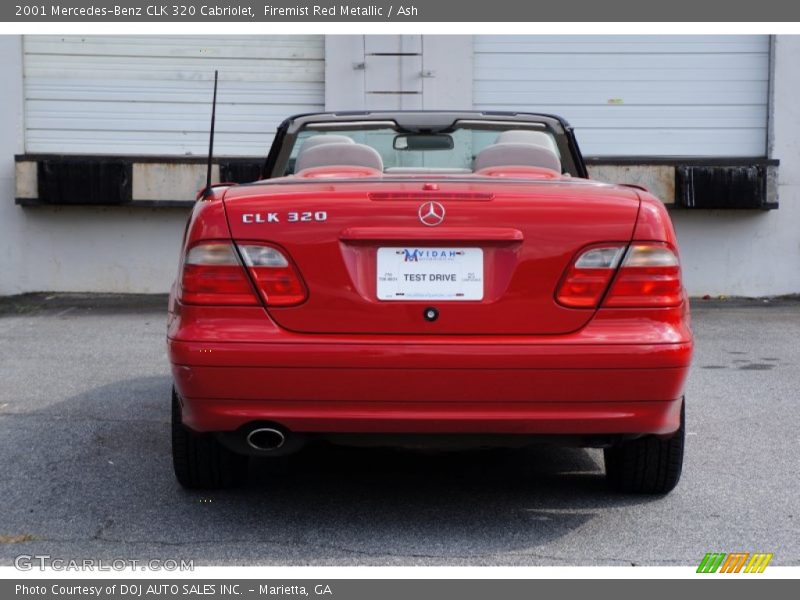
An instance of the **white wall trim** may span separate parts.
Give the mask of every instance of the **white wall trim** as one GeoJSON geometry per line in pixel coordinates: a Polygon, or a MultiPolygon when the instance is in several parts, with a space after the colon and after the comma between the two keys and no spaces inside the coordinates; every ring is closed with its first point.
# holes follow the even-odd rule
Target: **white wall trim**
{"type": "Polygon", "coordinates": [[[364,37],[355,35],[326,35],[325,40],[325,110],[329,111],[344,110],[359,110],[364,108],[365,98],[365,89],[364,70],[355,66],[364,63],[364,37]]]}
{"type": "Polygon", "coordinates": [[[423,108],[427,110],[441,109],[446,110],[473,110],[473,60],[474,54],[473,35],[430,35],[423,37],[423,71],[426,75],[423,79],[423,108]]]}
{"type": "Polygon", "coordinates": [[[3,84],[0,88],[0,104],[3,108],[0,112],[0,255],[3,261],[0,270],[0,295],[19,293],[24,290],[26,275],[21,265],[26,249],[23,247],[26,227],[25,217],[14,203],[15,183],[15,171],[14,154],[24,153],[24,103],[22,49],[22,36],[18,35],[0,36],[0,68],[3,84]]]}

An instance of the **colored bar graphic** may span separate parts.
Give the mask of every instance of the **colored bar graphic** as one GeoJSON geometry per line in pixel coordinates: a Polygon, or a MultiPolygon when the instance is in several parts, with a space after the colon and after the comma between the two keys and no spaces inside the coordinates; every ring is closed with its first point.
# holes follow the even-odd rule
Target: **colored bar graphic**
{"type": "Polygon", "coordinates": [[[750,555],[749,553],[732,553],[727,555],[727,558],[724,562],[720,570],[721,573],[739,573],[750,555]]]}
{"type": "Polygon", "coordinates": [[[701,573],[716,573],[726,556],[726,553],[707,553],[698,567],[696,572],[701,573]]]}
{"type": "Polygon", "coordinates": [[[763,573],[773,556],[773,553],[757,553],[752,555],[752,556],[744,571],[746,573],[763,573]]]}
{"type": "Polygon", "coordinates": [[[773,553],[756,553],[752,554],[745,552],[727,553],[706,553],[696,570],[697,573],[756,573],[763,573],[766,568],[773,558],[773,553]]]}

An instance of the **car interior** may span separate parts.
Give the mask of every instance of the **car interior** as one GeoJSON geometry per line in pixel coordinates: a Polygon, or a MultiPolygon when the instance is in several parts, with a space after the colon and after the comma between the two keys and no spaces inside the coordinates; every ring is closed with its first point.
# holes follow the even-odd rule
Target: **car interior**
{"type": "Polygon", "coordinates": [[[299,174],[308,169],[339,166],[356,167],[387,174],[453,174],[479,172],[502,167],[530,167],[546,169],[561,173],[562,167],[554,140],[545,132],[522,130],[508,130],[499,134],[494,143],[479,151],[474,157],[472,170],[464,168],[392,167],[385,169],[380,153],[368,145],[356,143],[348,136],[327,134],[311,136],[303,141],[295,162],[295,173],[299,174]]]}

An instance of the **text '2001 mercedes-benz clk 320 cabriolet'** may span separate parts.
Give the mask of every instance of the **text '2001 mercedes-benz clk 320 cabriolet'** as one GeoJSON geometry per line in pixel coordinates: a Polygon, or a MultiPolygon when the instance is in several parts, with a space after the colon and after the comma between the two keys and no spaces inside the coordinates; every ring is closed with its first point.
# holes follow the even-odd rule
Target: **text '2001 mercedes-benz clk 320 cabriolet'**
{"type": "Polygon", "coordinates": [[[684,442],[684,385],[692,353],[688,300],[683,287],[674,231],[663,204],[642,188],[590,181],[571,128],[562,118],[537,114],[422,111],[310,114],[287,119],[279,128],[265,164],[264,179],[250,184],[213,186],[196,204],[188,224],[169,306],[168,344],[173,376],[173,459],[178,482],[190,488],[226,487],[243,481],[249,456],[286,456],[310,442],[429,446],[519,446],[540,442],[603,448],[608,481],[619,491],[665,494],[680,480],[684,442]]]}

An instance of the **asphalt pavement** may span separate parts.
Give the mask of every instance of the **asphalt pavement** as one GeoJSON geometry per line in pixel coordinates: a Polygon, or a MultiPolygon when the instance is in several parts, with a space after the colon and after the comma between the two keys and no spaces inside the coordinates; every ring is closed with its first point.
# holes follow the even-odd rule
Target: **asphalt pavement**
{"type": "Polygon", "coordinates": [[[195,564],[470,565],[696,565],[706,552],[773,552],[775,565],[800,565],[800,392],[800,300],[694,302],[697,355],[687,388],[687,451],[683,478],[674,492],[664,497],[637,497],[611,493],[603,482],[601,451],[539,447],[529,449],[431,453],[385,449],[314,448],[279,464],[253,463],[248,484],[235,491],[204,493],[182,491],[172,475],[169,440],[169,372],[165,349],[165,299],[160,297],[37,296],[0,300],[0,564],[9,564],[19,554],[44,554],[66,558],[195,559],[195,564]]]}

